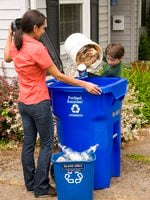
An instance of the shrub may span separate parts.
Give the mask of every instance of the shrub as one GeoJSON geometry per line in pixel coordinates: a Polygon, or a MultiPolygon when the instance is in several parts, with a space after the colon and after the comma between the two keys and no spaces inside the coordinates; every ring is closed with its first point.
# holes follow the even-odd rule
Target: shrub
{"type": "Polygon", "coordinates": [[[135,139],[135,138],[138,139],[138,136],[139,130],[143,125],[147,123],[147,120],[145,120],[142,111],[143,103],[139,103],[137,100],[137,96],[139,92],[137,90],[135,93],[135,88],[132,88],[132,87],[129,82],[129,88],[128,92],[123,101],[122,108],[121,126],[122,132],[122,136],[121,134],[122,141],[127,141],[135,139]]]}
{"type": "Polygon", "coordinates": [[[5,77],[0,76],[0,86],[1,84],[0,93],[0,140],[10,141],[11,140],[17,141],[22,139],[23,133],[21,121],[17,106],[18,90],[17,80],[13,79],[11,83],[12,84],[9,84],[5,77]]]}
{"type": "Polygon", "coordinates": [[[128,79],[129,82],[132,88],[134,88],[134,92],[139,91],[136,94],[137,100],[139,103],[143,103],[143,108],[142,106],[141,111],[143,115],[145,120],[148,120],[148,123],[150,123],[150,100],[149,102],[150,96],[150,85],[149,87],[150,80],[149,63],[146,66],[145,70],[141,70],[142,68],[142,66],[136,63],[136,71],[132,66],[132,64],[130,69],[125,68],[123,71],[123,76],[128,79]]]}
{"type": "Polygon", "coordinates": [[[129,84],[128,87],[128,93],[125,98],[123,102],[122,109],[122,140],[125,141],[131,140],[135,138],[138,138],[138,133],[140,128],[145,124],[150,123],[150,105],[149,101],[150,95],[150,90],[149,83],[150,81],[149,64],[146,67],[138,64],[135,62],[131,64],[130,68],[126,68],[124,65],[122,76],[128,79],[129,84]]]}

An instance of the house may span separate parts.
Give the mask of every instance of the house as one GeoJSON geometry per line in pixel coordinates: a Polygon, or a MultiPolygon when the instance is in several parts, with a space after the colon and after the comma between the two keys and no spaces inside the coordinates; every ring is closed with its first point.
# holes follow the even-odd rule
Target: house
{"type": "Polygon", "coordinates": [[[3,58],[3,53],[7,35],[9,24],[17,18],[20,18],[23,14],[23,13],[29,9],[38,9],[47,16],[47,22],[48,32],[51,37],[56,50],[59,53],[64,66],[69,65],[71,62],[66,53],[64,49],[64,41],[68,35],[74,32],[80,32],[84,34],[95,42],[99,43],[103,50],[109,42],[120,42],[125,48],[125,54],[123,62],[128,65],[133,61],[138,59],[138,51],[139,39],[141,30],[142,26],[141,22],[147,14],[150,8],[150,0],[91,0],[13,0],[13,2],[10,0],[1,0],[0,13],[0,75],[4,74],[3,73],[2,68],[3,63],[6,67],[7,77],[12,77],[16,74],[14,70],[13,63],[4,63],[3,58]]]}

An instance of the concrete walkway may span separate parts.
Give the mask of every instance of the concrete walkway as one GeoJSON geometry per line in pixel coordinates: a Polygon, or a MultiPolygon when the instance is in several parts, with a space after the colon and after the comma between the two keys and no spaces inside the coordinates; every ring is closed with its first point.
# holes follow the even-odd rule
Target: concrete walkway
{"type": "MultiPolygon", "coordinates": [[[[94,191],[93,196],[93,200],[150,200],[150,162],[140,162],[136,160],[132,159],[127,156],[130,154],[138,154],[148,156],[150,157],[150,127],[145,130],[141,131],[141,136],[139,141],[130,142],[130,143],[122,145],[121,172],[121,177],[113,177],[111,180],[111,184],[110,188],[107,188],[102,190],[98,190],[94,191]]],[[[23,179],[21,161],[20,162],[21,151],[21,147],[13,150],[0,150],[0,200],[36,200],[32,192],[27,192],[25,188],[23,179]]],[[[46,197],[45,200],[57,200],[56,196],[55,198],[46,197]]],[[[35,153],[35,157],[37,157],[39,148],[37,148],[35,153]]],[[[80,200],[80,193],[78,200],[80,200]]],[[[39,200],[44,198],[38,198],[39,200]]]]}

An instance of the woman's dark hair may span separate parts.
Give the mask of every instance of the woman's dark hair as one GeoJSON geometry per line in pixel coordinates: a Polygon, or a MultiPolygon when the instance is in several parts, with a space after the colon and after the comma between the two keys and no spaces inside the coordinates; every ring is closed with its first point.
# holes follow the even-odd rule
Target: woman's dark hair
{"type": "Polygon", "coordinates": [[[40,11],[36,10],[30,10],[26,12],[23,16],[21,20],[21,29],[17,30],[15,33],[14,39],[16,48],[18,49],[16,50],[20,50],[22,48],[23,42],[23,33],[30,33],[32,32],[35,25],[37,25],[39,27],[44,24],[44,22],[46,18],[40,11]]]}
{"type": "Polygon", "coordinates": [[[121,59],[122,56],[124,56],[125,51],[123,46],[119,43],[112,43],[108,44],[108,45],[105,50],[105,54],[108,55],[110,55],[112,58],[117,59],[121,59]]]}

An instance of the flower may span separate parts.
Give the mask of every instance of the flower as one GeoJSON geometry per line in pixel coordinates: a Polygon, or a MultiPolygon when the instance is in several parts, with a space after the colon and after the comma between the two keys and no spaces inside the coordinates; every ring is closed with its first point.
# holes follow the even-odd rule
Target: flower
{"type": "Polygon", "coordinates": [[[0,86],[1,84],[0,93],[0,140],[21,140],[23,136],[23,131],[21,118],[19,114],[17,103],[18,95],[18,87],[17,80],[14,81],[14,80],[10,83],[8,83],[7,79],[4,77],[0,76],[0,86]]]}

